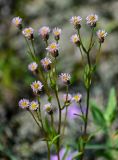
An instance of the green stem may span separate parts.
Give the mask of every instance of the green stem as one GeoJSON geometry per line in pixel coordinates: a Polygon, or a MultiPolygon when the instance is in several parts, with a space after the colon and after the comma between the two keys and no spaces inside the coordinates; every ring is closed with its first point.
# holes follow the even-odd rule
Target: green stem
{"type": "MultiPolygon", "coordinates": [[[[64,117],[64,126],[63,126],[62,135],[64,136],[64,132],[65,132],[65,124],[66,124],[66,119],[67,119],[68,106],[66,106],[66,104],[68,100],[68,84],[66,88],[66,101],[64,106],[66,106],[65,117],[64,117]]],[[[65,107],[64,107],[65,108],[65,107]]]]}
{"type": "Polygon", "coordinates": [[[50,147],[48,141],[46,141],[48,152],[48,160],[50,160],[50,147]]]}
{"type": "Polygon", "coordinates": [[[78,34],[80,41],[80,43],[84,52],[86,53],[87,52],[86,49],[83,44],[80,33],[80,30],[78,30],[78,34]]]}
{"type": "Polygon", "coordinates": [[[89,47],[87,52],[89,53],[90,52],[93,40],[94,28],[92,28],[92,30],[91,34],[89,47]]]}
{"type": "Polygon", "coordinates": [[[82,115],[84,116],[84,113],[81,105],[81,101],[79,104],[82,115]]]}
{"type": "Polygon", "coordinates": [[[98,64],[101,54],[101,44],[100,42],[98,52],[96,58],[96,66],[98,64]]]}
{"type": "Polygon", "coordinates": [[[51,115],[51,125],[53,129],[54,127],[54,123],[53,112],[51,115]]]}
{"type": "Polygon", "coordinates": [[[29,112],[32,116],[39,128],[41,129],[41,127],[39,123],[37,121],[33,113],[29,110],[28,109],[29,112]]]}

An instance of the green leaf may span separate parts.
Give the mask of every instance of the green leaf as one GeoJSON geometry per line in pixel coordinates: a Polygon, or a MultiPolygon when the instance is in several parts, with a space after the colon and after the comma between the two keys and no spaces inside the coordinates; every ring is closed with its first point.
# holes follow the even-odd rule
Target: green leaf
{"type": "Polygon", "coordinates": [[[105,118],[101,110],[97,107],[96,106],[95,104],[92,104],[91,108],[91,112],[93,117],[93,119],[96,125],[97,125],[101,127],[106,128],[107,127],[105,118]]]}
{"type": "Polygon", "coordinates": [[[75,158],[79,158],[83,153],[82,152],[78,152],[72,159],[73,160],[75,160],[75,158]]]}
{"type": "Polygon", "coordinates": [[[110,91],[108,102],[107,107],[105,113],[105,118],[108,124],[110,124],[114,121],[116,114],[116,108],[117,102],[116,97],[115,90],[113,87],[110,91]]]}
{"type": "Polygon", "coordinates": [[[50,143],[50,146],[55,143],[56,143],[57,139],[61,136],[60,135],[56,135],[55,138],[54,136],[50,143]]]}

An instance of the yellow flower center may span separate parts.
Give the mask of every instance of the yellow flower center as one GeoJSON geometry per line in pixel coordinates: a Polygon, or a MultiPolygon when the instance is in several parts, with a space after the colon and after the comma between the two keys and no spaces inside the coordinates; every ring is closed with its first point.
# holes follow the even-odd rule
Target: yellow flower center
{"type": "Polygon", "coordinates": [[[79,95],[75,95],[74,97],[75,101],[79,101],[80,100],[80,96],[79,95]]]}
{"type": "Polygon", "coordinates": [[[28,35],[29,33],[30,35],[31,31],[30,29],[26,29],[25,33],[26,32],[28,35]]]}
{"type": "Polygon", "coordinates": [[[51,108],[49,107],[51,106],[47,106],[46,109],[47,112],[49,112],[51,108]]]}
{"type": "Polygon", "coordinates": [[[56,32],[55,30],[54,35],[58,36],[60,34],[57,30],[56,32]]]}
{"type": "Polygon", "coordinates": [[[32,65],[31,68],[33,70],[35,70],[35,65],[32,65]]]}
{"type": "Polygon", "coordinates": [[[95,16],[90,16],[89,19],[90,21],[94,21],[95,20],[95,16]]]}
{"type": "Polygon", "coordinates": [[[100,32],[100,37],[104,37],[105,32],[104,34],[104,32],[100,32]]]}
{"type": "Polygon", "coordinates": [[[49,63],[48,59],[47,61],[46,59],[44,62],[44,65],[48,65],[49,63]]]}
{"type": "Polygon", "coordinates": [[[20,104],[24,107],[27,107],[28,103],[27,105],[27,102],[22,102],[22,104],[20,104]]]}
{"type": "Polygon", "coordinates": [[[73,39],[74,42],[77,42],[78,40],[77,36],[76,38],[75,36],[73,39]]]}
{"type": "Polygon", "coordinates": [[[31,106],[32,109],[37,109],[37,104],[36,103],[32,103],[31,106]]]}
{"type": "Polygon", "coordinates": [[[17,18],[15,22],[16,24],[17,26],[19,24],[19,20],[17,18]]]}
{"type": "Polygon", "coordinates": [[[77,24],[78,22],[78,18],[76,16],[74,19],[74,24],[77,24]]]}
{"type": "Polygon", "coordinates": [[[51,44],[50,47],[52,49],[56,49],[56,45],[55,44],[51,44]]]}
{"type": "Polygon", "coordinates": [[[35,83],[34,86],[35,89],[38,89],[39,88],[39,84],[37,83],[35,83]]]}

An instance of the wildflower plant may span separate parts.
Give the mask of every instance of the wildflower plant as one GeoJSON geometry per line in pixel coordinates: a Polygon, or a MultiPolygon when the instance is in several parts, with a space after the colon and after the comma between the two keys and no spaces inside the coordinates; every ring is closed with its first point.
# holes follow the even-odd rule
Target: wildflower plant
{"type": "Polygon", "coordinates": [[[75,16],[70,19],[70,22],[73,26],[75,30],[75,34],[70,37],[71,41],[79,48],[82,58],[83,63],[87,62],[86,63],[84,69],[84,79],[83,81],[85,85],[86,95],[86,108],[84,112],[81,104],[82,100],[82,96],[80,93],[72,95],[69,92],[69,88],[71,84],[71,77],[73,76],[68,73],[59,73],[56,65],[58,61],[58,57],[60,53],[60,46],[59,41],[61,37],[62,31],[59,27],[52,29],[52,33],[54,38],[53,42],[49,43],[51,31],[51,29],[47,26],[42,27],[39,29],[39,33],[36,33],[41,37],[44,42],[46,46],[46,53],[44,59],[38,59],[36,55],[34,44],[35,37],[34,36],[34,30],[32,27],[24,28],[22,23],[22,19],[18,17],[13,18],[12,23],[19,29],[25,40],[28,48],[28,54],[32,57],[32,62],[28,65],[28,69],[35,74],[34,74],[38,80],[32,82],[31,87],[32,91],[36,98],[32,101],[24,98],[19,101],[19,107],[26,110],[30,112],[40,130],[43,134],[43,139],[46,141],[48,154],[48,160],[52,159],[51,158],[51,148],[53,144],[55,146],[56,154],[58,160],[61,160],[60,156],[60,152],[62,148],[62,143],[65,131],[65,126],[62,125],[62,112],[65,108],[66,111],[64,120],[66,124],[68,108],[73,101],[77,103],[80,107],[81,115],[74,114],[82,119],[83,123],[81,134],[78,138],[79,143],[78,144],[78,151],[76,155],[81,160],[83,160],[85,152],[86,144],[88,143],[90,136],[89,138],[87,130],[88,122],[88,116],[90,108],[90,94],[91,86],[96,67],[99,61],[101,50],[102,45],[106,37],[107,32],[103,30],[98,30],[96,33],[96,28],[98,20],[98,16],[96,14],[92,14],[86,17],[86,24],[90,27],[91,33],[89,44],[88,48],[84,45],[81,34],[82,24],[82,18],[79,16],[75,16]],[[91,51],[94,46],[96,40],[99,45],[98,52],[96,55],[96,59],[94,63],[91,60],[91,51]],[[58,79],[60,80],[66,89],[66,91],[62,98],[63,104],[61,103],[61,99],[59,96],[59,88],[58,79]],[[43,90],[47,96],[47,102],[42,107],[42,100],[40,95],[43,90]],[[59,124],[55,125],[54,113],[55,114],[54,107],[55,105],[58,112],[56,112],[56,117],[58,117],[58,123],[59,124]],[[54,95],[57,102],[56,104],[53,104],[54,95]],[[45,112],[47,116],[43,116],[41,112],[45,112]],[[48,120],[47,118],[48,115],[48,120]]]}

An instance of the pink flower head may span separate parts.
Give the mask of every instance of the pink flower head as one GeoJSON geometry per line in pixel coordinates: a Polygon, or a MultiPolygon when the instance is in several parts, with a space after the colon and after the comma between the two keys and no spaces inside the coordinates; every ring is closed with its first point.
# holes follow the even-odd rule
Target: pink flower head
{"type": "Polygon", "coordinates": [[[29,100],[24,98],[20,100],[19,103],[19,107],[23,109],[30,107],[29,106],[29,100]]]}
{"type": "Polygon", "coordinates": [[[98,30],[97,33],[98,38],[100,43],[103,43],[104,42],[104,38],[107,36],[107,32],[104,31],[106,30],[98,30]]]}
{"type": "Polygon", "coordinates": [[[98,15],[94,14],[91,14],[87,16],[86,19],[87,24],[91,26],[91,27],[95,27],[96,25],[97,20],[98,22],[98,15]]]}
{"type": "Polygon", "coordinates": [[[71,36],[71,40],[74,44],[79,45],[80,45],[80,40],[78,35],[76,34],[75,34],[71,36]]]}
{"type": "Polygon", "coordinates": [[[51,43],[46,49],[49,53],[52,53],[50,54],[54,57],[57,57],[58,56],[59,44],[58,44],[55,42],[51,43]]]}
{"type": "Polygon", "coordinates": [[[51,68],[51,63],[52,63],[50,59],[46,57],[45,58],[41,60],[41,63],[45,70],[50,70],[51,68]]]}
{"type": "Polygon", "coordinates": [[[72,99],[72,95],[70,94],[66,95],[68,94],[64,94],[63,97],[64,102],[66,102],[70,103],[72,99]]]}
{"type": "Polygon", "coordinates": [[[21,28],[22,28],[22,18],[18,17],[14,17],[12,20],[12,22],[16,27],[21,28]]]}
{"type": "Polygon", "coordinates": [[[28,65],[28,69],[33,72],[37,70],[38,66],[39,65],[35,62],[33,62],[28,65]]]}
{"type": "Polygon", "coordinates": [[[82,96],[79,92],[78,94],[74,95],[72,99],[74,101],[78,103],[81,102],[82,96]]]}
{"type": "Polygon", "coordinates": [[[39,107],[39,105],[37,101],[32,101],[29,106],[29,109],[33,111],[37,110],[39,107]]]}
{"type": "Polygon", "coordinates": [[[80,29],[81,28],[81,24],[82,18],[79,16],[73,16],[72,18],[71,16],[70,23],[74,24],[73,25],[76,29],[80,29]]]}
{"type": "Polygon", "coordinates": [[[59,28],[54,28],[53,31],[53,35],[54,33],[55,40],[59,40],[60,38],[61,33],[61,29],[59,28]]]}
{"type": "Polygon", "coordinates": [[[33,39],[34,29],[30,27],[23,29],[22,33],[26,38],[30,40],[33,39]]]}
{"type": "Polygon", "coordinates": [[[40,81],[36,81],[32,83],[31,86],[32,89],[34,93],[37,93],[42,90],[43,85],[42,84],[40,81]]]}
{"type": "Polygon", "coordinates": [[[70,80],[71,78],[70,74],[66,73],[61,73],[59,77],[60,77],[61,81],[66,84],[70,84],[70,80]]]}
{"type": "Polygon", "coordinates": [[[45,111],[49,114],[52,114],[53,112],[53,108],[51,103],[48,103],[44,105],[44,107],[45,111]]]}
{"type": "Polygon", "coordinates": [[[39,29],[39,34],[44,41],[45,39],[45,41],[49,39],[50,28],[47,26],[43,26],[43,27],[39,29]]]}

